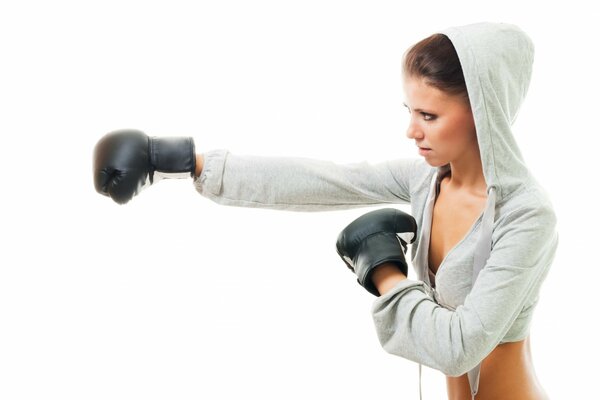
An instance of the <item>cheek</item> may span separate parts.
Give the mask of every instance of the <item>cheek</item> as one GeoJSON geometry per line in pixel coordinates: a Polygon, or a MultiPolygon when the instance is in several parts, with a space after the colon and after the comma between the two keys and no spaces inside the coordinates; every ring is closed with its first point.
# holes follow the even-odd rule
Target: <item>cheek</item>
{"type": "Polygon", "coordinates": [[[462,142],[464,135],[463,128],[459,122],[455,119],[443,119],[445,120],[440,120],[437,124],[430,126],[429,132],[429,136],[436,139],[435,140],[439,145],[443,145],[452,146],[462,142]]]}
{"type": "Polygon", "coordinates": [[[461,115],[446,121],[443,128],[440,133],[440,136],[443,136],[448,143],[462,144],[472,142],[476,137],[473,120],[470,115],[461,115]]]}
{"type": "Polygon", "coordinates": [[[465,139],[468,142],[472,142],[477,140],[477,138],[475,126],[473,118],[471,114],[469,114],[462,119],[461,123],[462,129],[464,133],[465,139]]]}

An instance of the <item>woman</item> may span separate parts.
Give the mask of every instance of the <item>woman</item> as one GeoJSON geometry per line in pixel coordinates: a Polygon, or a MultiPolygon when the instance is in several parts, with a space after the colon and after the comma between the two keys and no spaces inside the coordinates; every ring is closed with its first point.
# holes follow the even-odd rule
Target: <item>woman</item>
{"type": "Polygon", "coordinates": [[[534,49],[530,39],[517,27],[509,24],[481,23],[447,29],[416,44],[404,56],[405,105],[412,117],[406,134],[418,147],[421,158],[396,160],[373,165],[367,163],[340,165],[317,160],[234,156],[223,149],[196,155],[191,138],[150,138],[138,131],[118,131],[103,137],[95,148],[95,189],[122,204],[132,198],[148,179],[153,183],[155,172],[192,174],[197,191],[220,204],[305,211],[338,209],[378,204],[409,203],[420,232],[412,248],[412,261],[418,280],[411,280],[393,263],[378,265],[371,279],[380,295],[374,302],[373,316],[379,339],[386,351],[442,371],[447,377],[448,399],[547,399],[536,378],[530,352],[529,326],[541,286],[554,257],[558,241],[555,215],[550,200],[526,167],[510,128],[529,86],[534,49]]]}

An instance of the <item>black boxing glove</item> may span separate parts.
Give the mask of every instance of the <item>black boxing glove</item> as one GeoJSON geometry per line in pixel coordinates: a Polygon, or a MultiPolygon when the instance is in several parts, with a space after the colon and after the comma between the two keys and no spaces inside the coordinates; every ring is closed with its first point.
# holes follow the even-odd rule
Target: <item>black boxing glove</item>
{"type": "Polygon", "coordinates": [[[410,215],[399,210],[387,208],[370,212],[356,219],[339,234],[336,245],[337,251],[344,262],[357,276],[357,282],[368,291],[376,296],[380,295],[371,279],[372,272],[379,265],[390,262],[396,264],[404,274],[408,276],[408,268],[405,258],[405,253],[407,249],[407,244],[413,243],[416,237],[417,227],[415,219],[410,215]]]}
{"type": "Polygon", "coordinates": [[[99,193],[110,197],[119,204],[127,203],[145,187],[154,182],[154,172],[161,172],[162,177],[175,178],[193,176],[195,172],[195,148],[193,138],[189,137],[149,137],[141,131],[133,130],[119,130],[107,134],[99,140],[94,149],[94,158],[93,162],[95,190],[99,193]]]}

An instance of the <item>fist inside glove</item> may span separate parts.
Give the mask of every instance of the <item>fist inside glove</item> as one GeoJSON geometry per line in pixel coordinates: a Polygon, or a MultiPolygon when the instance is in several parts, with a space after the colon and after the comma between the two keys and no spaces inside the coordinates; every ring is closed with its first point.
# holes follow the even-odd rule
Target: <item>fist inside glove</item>
{"type": "Polygon", "coordinates": [[[193,176],[195,169],[195,151],[193,139],[189,137],[149,137],[141,131],[131,130],[119,130],[107,134],[99,140],[94,149],[94,159],[93,163],[95,188],[98,193],[111,197],[117,203],[124,204],[133,198],[145,185],[148,180],[152,184],[155,171],[170,174],[175,178],[175,174],[188,173],[193,176]]]}
{"type": "Polygon", "coordinates": [[[405,253],[407,249],[407,244],[413,243],[416,237],[417,227],[416,222],[412,216],[399,210],[387,208],[370,212],[356,219],[339,234],[336,245],[337,251],[344,262],[357,276],[357,282],[368,291],[376,296],[380,295],[372,281],[371,276],[375,268],[384,263],[395,263],[404,274],[408,275],[408,266],[405,259],[405,253]]]}

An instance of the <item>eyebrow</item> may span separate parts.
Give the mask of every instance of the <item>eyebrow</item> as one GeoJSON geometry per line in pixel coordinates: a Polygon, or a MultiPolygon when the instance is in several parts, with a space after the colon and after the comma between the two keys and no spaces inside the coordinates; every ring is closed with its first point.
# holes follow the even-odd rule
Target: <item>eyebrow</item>
{"type": "MultiPolygon", "coordinates": [[[[415,108],[414,111],[418,112],[422,112],[428,114],[432,114],[429,112],[419,108],[415,108]]],[[[402,103],[405,107],[410,109],[406,104],[406,103],[402,102],[404,103],[402,103]]]]}

